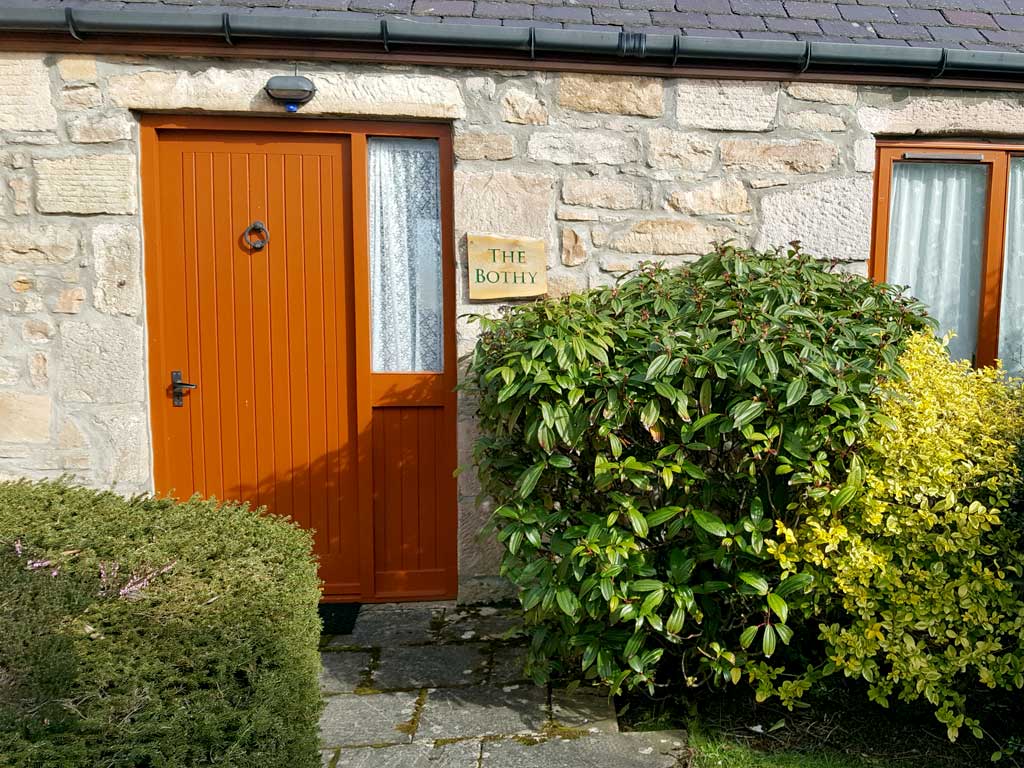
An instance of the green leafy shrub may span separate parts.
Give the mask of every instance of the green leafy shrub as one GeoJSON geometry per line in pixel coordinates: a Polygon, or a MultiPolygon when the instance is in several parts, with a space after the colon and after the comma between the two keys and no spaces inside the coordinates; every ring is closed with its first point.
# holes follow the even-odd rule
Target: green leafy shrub
{"type": "Polygon", "coordinates": [[[861,456],[864,468],[858,496],[839,512],[823,505],[808,506],[793,529],[780,527],[779,543],[771,548],[784,569],[816,573],[821,587],[816,593],[816,613],[834,617],[820,628],[828,647],[828,667],[868,682],[870,698],[885,706],[893,695],[909,702],[922,698],[931,704],[953,740],[963,726],[982,736],[978,721],[967,715],[967,696],[972,690],[1024,688],[1024,545],[1019,528],[1001,523],[1020,482],[1017,448],[1024,436],[1024,405],[1019,388],[997,369],[972,370],[968,363],[951,361],[942,343],[924,334],[913,337],[898,362],[909,377],[891,381],[874,397],[879,411],[869,430],[861,456]]]}
{"type": "Polygon", "coordinates": [[[482,433],[474,452],[484,491],[498,501],[494,520],[504,551],[502,572],[516,584],[532,634],[528,665],[537,681],[557,674],[598,678],[616,688],[654,685],[658,669],[682,670],[688,683],[739,678],[749,656],[770,657],[790,641],[810,577],[800,573],[786,577],[765,546],[778,521],[794,525],[793,511],[806,499],[822,500],[839,509],[853,494],[845,482],[870,422],[867,403],[883,370],[898,375],[897,356],[907,334],[925,326],[920,306],[888,287],[836,271],[794,247],[782,255],[722,247],[690,266],[672,270],[648,265],[618,285],[560,299],[517,306],[497,321],[485,319],[466,387],[478,398],[482,433]]]}
{"type": "MultiPolygon", "coordinates": [[[[9,765],[38,768],[90,766],[171,768],[210,765],[266,768],[318,766],[319,585],[309,533],[284,520],[252,512],[243,505],[195,499],[182,503],[147,497],[126,498],[54,482],[0,484],[0,548],[10,549],[16,541],[35,559],[49,560],[48,568],[0,582],[0,606],[6,611],[0,643],[0,669],[7,671],[11,691],[25,691],[28,680],[51,680],[34,695],[60,717],[42,716],[23,695],[1,710],[14,726],[0,733],[0,751],[9,765]],[[62,666],[52,674],[41,667],[57,656],[62,666]]],[[[7,551],[0,561],[5,573],[20,570],[7,551]]]]}

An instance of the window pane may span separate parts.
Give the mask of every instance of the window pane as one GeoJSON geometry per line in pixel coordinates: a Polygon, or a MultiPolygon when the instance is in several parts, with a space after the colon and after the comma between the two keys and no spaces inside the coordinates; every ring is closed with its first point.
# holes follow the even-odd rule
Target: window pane
{"type": "Polygon", "coordinates": [[[958,335],[950,342],[951,356],[960,359],[972,359],[976,351],[985,226],[988,173],[987,165],[960,163],[912,163],[896,162],[893,171],[887,270],[887,282],[908,286],[912,294],[927,304],[940,326],[940,335],[952,330],[958,335]]]}
{"type": "Polygon", "coordinates": [[[1016,375],[1024,375],[1024,158],[1012,158],[1010,162],[1006,241],[1004,261],[999,340],[999,354],[1006,368],[1016,375]]]}
{"type": "Polygon", "coordinates": [[[372,347],[373,370],[380,372],[438,372],[443,370],[443,334],[439,154],[436,140],[374,138],[369,140],[370,255],[372,347]]]}

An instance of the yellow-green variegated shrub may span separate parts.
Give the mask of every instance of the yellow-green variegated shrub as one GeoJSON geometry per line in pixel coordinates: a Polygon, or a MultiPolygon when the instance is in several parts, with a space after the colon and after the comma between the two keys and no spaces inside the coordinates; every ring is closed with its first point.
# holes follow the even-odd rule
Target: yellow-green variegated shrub
{"type": "Polygon", "coordinates": [[[877,410],[860,466],[853,471],[849,485],[859,493],[843,507],[825,506],[809,511],[794,530],[781,527],[771,550],[785,570],[817,571],[819,614],[831,616],[820,628],[830,658],[825,673],[835,670],[868,681],[871,698],[885,706],[893,694],[904,700],[927,699],[953,740],[962,727],[980,735],[979,723],[966,713],[966,693],[980,687],[1012,689],[1024,687],[1024,545],[1015,526],[1002,523],[1019,478],[1016,456],[1024,424],[1020,388],[997,369],[972,370],[967,363],[951,361],[944,345],[927,334],[911,337],[899,361],[909,377],[889,381],[876,397],[877,410]]]}

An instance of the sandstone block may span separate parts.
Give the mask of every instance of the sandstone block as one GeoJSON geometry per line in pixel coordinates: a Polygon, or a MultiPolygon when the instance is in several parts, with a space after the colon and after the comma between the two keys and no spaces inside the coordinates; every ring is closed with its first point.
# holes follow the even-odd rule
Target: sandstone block
{"type": "Polygon", "coordinates": [[[455,172],[455,224],[457,231],[478,234],[500,234],[549,239],[554,204],[553,177],[530,174],[515,174],[504,172],[484,173],[455,172]]]}
{"type": "Polygon", "coordinates": [[[57,125],[57,116],[52,100],[49,71],[41,55],[29,54],[1,54],[0,59],[0,130],[17,131],[46,131],[55,129],[57,125]]]}
{"type": "Polygon", "coordinates": [[[565,227],[562,231],[561,254],[561,261],[563,265],[571,267],[583,264],[587,259],[587,250],[585,241],[582,235],[571,227],[565,227]]]}
{"type": "Polygon", "coordinates": [[[841,132],[846,130],[846,123],[840,116],[808,110],[786,114],[784,118],[785,126],[806,131],[841,132]]]}
{"type": "Polygon", "coordinates": [[[586,274],[578,271],[573,274],[566,274],[556,273],[547,275],[547,295],[552,298],[557,298],[574,293],[578,293],[587,289],[586,274]]]}
{"type": "Polygon", "coordinates": [[[0,392],[0,442],[21,443],[47,443],[50,438],[52,401],[48,395],[25,394],[17,392],[0,392]]]}
{"type": "Polygon", "coordinates": [[[465,160],[502,160],[509,159],[515,156],[516,146],[515,138],[508,134],[480,133],[462,133],[455,136],[454,143],[454,151],[457,158],[465,160]]]}
{"type": "Polygon", "coordinates": [[[61,92],[61,102],[63,107],[68,110],[75,110],[90,109],[102,105],[102,94],[97,86],[91,85],[82,85],[80,86],[65,87],[61,92]]]}
{"type": "MultiPolygon", "coordinates": [[[[303,107],[303,114],[325,114],[462,119],[465,115],[465,106],[457,81],[436,75],[316,73],[310,76],[318,88],[315,97],[303,107]]],[[[286,73],[281,70],[230,70],[211,68],[200,72],[149,71],[111,77],[108,81],[108,95],[115,105],[130,109],[194,109],[203,110],[279,112],[281,108],[264,94],[263,85],[271,75],[286,73]]]]}
{"type": "Polygon", "coordinates": [[[63,314],[78,314],[85,299],[85,292],[83,288],[79,287],[75,287],[62,290],[53,306],[53,312],[63,314]]]}
{"type": "Polygon", "coordinates": [[[31,213],[31,182],[29,178],[24,176],[14,176],[9,180],[8,185],[12,192],[13,204],[13,212],[17,215],[26,215],[31,213]]]}
{"type": "Polygon", "coordinates": [[[964,132],[981,134],[1018,135],[1024,132],[1024,107],[1016,100],[991,99],[974,97],[913,97],[887,107],[863,106],[857,112],[858,121],[865,130],[873,134],[888,134],[899,133],[932,135],[964,132]]]}
{"type": "Polygon", "coordinates": [[[559,104],[569,109],[586,112],[608,113],[656,117],[663,114],[663,87],[660,79],[628,76],[617,76],[567,73],[562,75],[559,84],[559,104]]]}
{"type": "Polygon", "coordinates": [[[651,167],[662,169],[674,169],[703,172],[709,170],[713,162],[714,146],[711,141],[698,134],[679,132],[664,128],[654,128],[647,131],[648,151],[648,162],[651,167]]]}
{"type": "Polygon", "coordinates": [[[93,416],[96,432],[102,434],[106,445],[103,452],[104,466],[104,479],[106,483],[121,488],[134,489],[148,481],[149,475],[149,457],[150,453],[144,416],[135,410],[118,408],[99,411],[93,416]]]}
{"type": "Polygon", "coordinates": [[[592,178],[567,178],[563,181],[562,192],[562,199],[566,204],[620,210],[641,208],[643,201],[642,190],[636,184],[612,178],[594,177],[592,178]]]}
{"type": "Polygon", "coordinates": [[[101,116],[88,114],[70,116],[67,121],[67,130],[70,140],[77,143],[107,143],[132,139],[133,122],[124,112],[111,115],[101,116]]]}
{"type": "Polygon", "coordinates": [[[838,158],[838,149],[834,144],[816,140],[784,140],[776,141],[752,139],[730,139],[721,141],[720,148],[721,161],[725,166],[760,172],[817,173],[826,171],[834,167],[838,158]]]}
{"type": "Polygon", "coordinates": [[[800,240],[809,252],[820,257],[845,261],[865,260],[869,257],[871,221],[872,181],[870,177],[859,175],[827,179],[768,194],[761,201],[761,224],[755,244],[759,249],[782,245],[794,240],[800,240]]]}
{"type": "Polygon", "coordinates": [[[49,379],[48,368],[48,358],[46,354],[42,352],[34,352],[29,359],[29,372],[30,380],[33,386],[38,389],[45,387],[48,383],[49,379]]]}
{"type": "Polygon", "coordinates": [[[19,383],[21,376],[21,365],[19,361],[8,358],[0,358],[0,385],[7,386],[13,386],[19,383]]]}
{"type": "Polygon", "coordinates": [[[703,215],[708,214],[735,214],[747,212],[751,209],[746,189],[740,180],[732,177],[728,177],[673,193],[669,200],[670,206],[684,213],[703,215]]]}
{"type": "Polygon", "coordinates": [[[64,82],[95,83],[97,79],[97,73],[96,60],[90,57],[72,56],[61,57],[57,64],[59,73],[64,82]]]}
{"type": "Polygon", "coordinates": [[[506,92],[502,99],[502,117],[505,122],[532,125],[546,125],[549,120],[548,111],[538,99],[522,90],[514,88],[506,92]]]}
{"type": "Polygon", "coordinates": [[[54,332],[53,326],[47,319],[29,319],[24,322],[22,326],[22,337],[24,341],[33,344],[46,344],[52,339],[54,332]]]}
{"type": "Polygon", "coordinates": [[[32,279],[25,277],[18,277],[10,283],[11,290],[17,293],[24,293],[31,290],[35,287],[35,283],[32,279]]]}
{"type": "Polygon", "coordinates": [[[38,182],[36,196],[38,208],[45,213],[131,214],[137,211],[137,177],[135,156],[127,154],[102,154],[98,155],[83,155],[59,159],[39,159],[34,161],[38,182]]]}
{"type": "Polygon", "coordinates": [[[857,140],[854,144],[854,167],[857,172],[873,173],[875,169],[875,142],[873,138],[857,140]]]}
{"type": "Polygon", "coordinates": [[[67,450],[85,447],[87,444],[86,438],[76,424],[72,420],[65,421],[58,434],[58,447],[67,450]]]}
{"type": "Polygon", "coordinates": [[[69,402],[118,403],[140,402],[144,399],[144,370],[142,328],[128,320],[95,324],[71,320],[61,323],[60,345],[61,377],[59,385],[63,399],[69,402]]]}
{"type": "Polygon", "coordinates": [[[677,86],[676,108],[678,121],[681,126],[702,128],[710,130],[743,131],[767,131],[774,128],[778,104],[779,88],[776,83],[748,83],[740,81],[680,80],[677,86]]]}
{"type": "Polygon", "coordinates": [[[41,226],[6,225],[0,228],[0,263],[19,265],[59,264],[68,262],[75,257],[77,248],[77,239],[74,233],[65,228],[41,226]]]}
{"type": "Polygon", "coordinates": [[[660,255],[699,255],[711,250],[713,242],[736,238],[736,234],[728,228],[692,220],[675,218],[676,219],[656,219],[637,222],[629,231],[613,239],[611,243],[612,248],[621,252],[660,255]]]}
{"type": "Polygon", "coordinates": [[[811,83],[789,83],[786,87],[787,93],[793,98],[805,101],[825,103],[836,105],[853,105],[857,99],[857,91],[856,87],[848,85],[811,83]]]}
{"type": "Polygon", "coordinates": [[[619,134],[606,134],[594,132],[536,133],[530,139],[528,145],[528,154],[531,159],[559,164],[593,164],[618,165],[637,161],[640,156],[640,149],[635,138],[619,134]]]}
{"type": "Polygon", "coordinates": [[[94,293],[94,304],[97,309],[108,314],[135,315],[141,310],[142,299],[141,276],[141,250],[139,233],[136,226],[105,223],[94,227],[92,238],[92,244],[96,277],[94,293]]]}

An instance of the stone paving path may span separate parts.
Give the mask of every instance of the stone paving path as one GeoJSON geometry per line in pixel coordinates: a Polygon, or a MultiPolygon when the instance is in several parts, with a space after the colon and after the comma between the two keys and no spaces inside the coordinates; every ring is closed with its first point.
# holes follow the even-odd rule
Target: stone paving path
{"type": "Polygon", "coordinates": [[[686,734],[678,732],[620,733],[608,698],[596,691],[579,690],[573,695],[536,686],[522,677],[523,641],[504,637],[516,624],[516,610],[487,607],[462,608],[451,603],[363,606],[352,634],[325,637],[322,644],[323,670],[321,685],[327,703],[321,722],[322,764],[329,768],[682,768],[686,734]]]}

